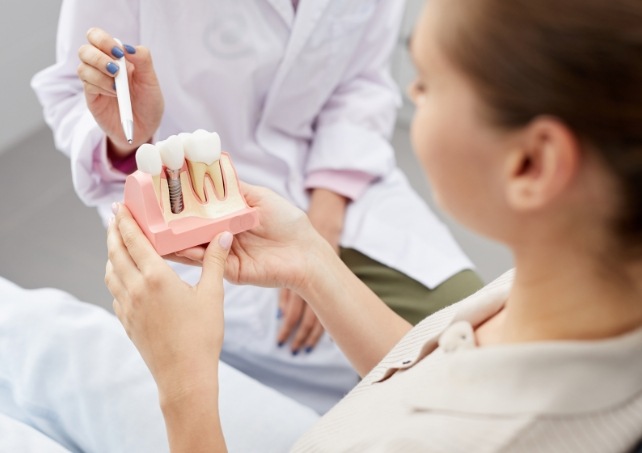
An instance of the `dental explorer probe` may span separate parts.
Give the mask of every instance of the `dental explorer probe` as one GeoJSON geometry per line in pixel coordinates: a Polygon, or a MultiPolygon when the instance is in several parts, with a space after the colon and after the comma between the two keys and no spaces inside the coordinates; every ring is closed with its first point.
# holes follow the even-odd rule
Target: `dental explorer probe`
{"type": "MultiPolygon", "coordinates": [[[[116,92],[120,118],[124,134],[129,144],[133,144],[133,117],[130,94],[127,71],[125,56],[124,56],[117,60],[120,69],[116,75],[115,80],[116,92]]],[[[122,43],[119,39],[114,38],[117,43],[122,47],[122,43]]]]}

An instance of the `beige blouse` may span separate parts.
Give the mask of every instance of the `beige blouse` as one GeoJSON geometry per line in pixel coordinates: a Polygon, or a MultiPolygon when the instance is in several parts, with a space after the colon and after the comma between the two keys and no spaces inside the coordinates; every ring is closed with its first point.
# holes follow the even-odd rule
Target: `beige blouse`
{"type": "Polygon", "coordinates": [[[472,328],[489,318],[503,306],[511,286],[513,274],[509,272],[474,295],[429,317],[417,326],[336,406],[295,445],[294,452],[476,452],[624,452],[630,449],[642,435],[642,329],[616,338],[598,341],[561,341],[476,347],[472,328]]]}

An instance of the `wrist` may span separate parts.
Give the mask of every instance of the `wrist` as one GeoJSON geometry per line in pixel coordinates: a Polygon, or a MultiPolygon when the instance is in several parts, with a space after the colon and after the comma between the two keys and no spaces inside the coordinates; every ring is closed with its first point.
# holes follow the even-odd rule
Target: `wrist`
{"type": "Polygon", "coordinates": [[[324,238],[320,234],[315,234],[314,239],[310,239],[307,244],[305,256],[305,264],[301,269],[301,276],[297,281],[296,286],[290,288],[302,297],[305,301],[311,301],[314,294],[318,294],[322,292],[324,288],[332,285],[334,269],[342,264],[340,259],[332,245],[324,238]]]}
{"type": "Polygon", "coordinates": [[[158,390],[160,406],[163,411],[174,411],[181,407],[190,405],[207,395],[218,395],[218,359],[216,363],[208,366],[201,365],[198,369],[193,368],[182,371],[178,370],[173,371],[169,370],[163,376],[159,376],[156,380],[158,390]]]}
{"type": "Polygon", "coordinates": [[[336,246],[339,238],[343,230],[346,209],[349,199],[341,195],[326,189],[312,189],[310,197],[310,206],[308,212],[308,216],[312,224],[321,235],[336,246]]]}
{"type": "Polygon", "coordinates": [[[131,156],[135,151],[139,147],[128,144],[127,142],[123,143],[118,143],[113,140],[108,136],[106,142],[107,155],[109,159],[112,163],[116,163],[124,160],[131,156]]]}

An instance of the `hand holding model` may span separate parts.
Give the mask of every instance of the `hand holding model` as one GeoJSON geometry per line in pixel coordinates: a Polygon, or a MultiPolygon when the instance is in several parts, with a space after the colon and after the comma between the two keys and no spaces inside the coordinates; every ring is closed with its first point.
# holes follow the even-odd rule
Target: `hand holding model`
{"type": "Polygon", "coordinates": [[[98,124],[107,136],[108,151],[114,159],[123,158],[134,152],[141,144],[150,141],[160,124],[164,109],[163,95],[153,66],[151,55],[148,49],[142,46],[135,47],[125,44],[121,47],[114,38],[100,28],[91,28],[87,33],[88,44],[83,45],[78,52],[81,62],[77,70],[79,78],[83,81],[84,92],[88,108],[98,124]],[[119,59],[124,55],[128,63],[127,68],[130,87],[134,126],[134,139],[132,144],[128,143],[123,133],[119,112],[114,81],[117,73],[125,68],[119,68],[113,59],[119,59]]]}
{"type": "MultiPolygon", "coordinates": [[[[164,382],[172,380],[164,374],[159,377],[160,369],[172,376],[192,371],[192,360],[174,361],[172,351],[186,350],[193,347],[201,351],[200,346],[216,347],[216,359],[221,348],[223,291],[218,288],[223,276],[232,283],[271,287],[282,287],[301,295],[312,307],[321,320],[332,319],[331,333],[360,373],[364,373],[371,369],[411,326],[391,313],[389,308],[347,269],[331,246],[314,228],[305,213],[269,190],[241,183],[241,191],[248,204],[259,213],[259,226],[232,237],[227,233],[218,236],[207,248],[197,247],[178,253],[202,264],[204,269],[200,282],[195,288],[183,283],[157,254],[125,206],[120,206],[108,234],[109,261],[105,281],[118,302],[114,302],[115,312],[124,323],[132,340],[146,350],[169,330],[174,330],[174,322],[180,322],[191,333],[171,335],[171,342],[180,342],[154,360],[163,366],[150,367],[161,389],[164,382]],[[372,339],[372,327],[385,318],[391,329],[372,339]],[[216,327],[190,329],[190,325],[210,323],[208,316],[217,321],[216,327]],[[209,291],[209,308],[201,308],[201,295],[209,291]],[[219,249],[229,247],[228,242],[233,242],[228,257],[224,260],[219,249]],[[368,337],[369,347],[365,349],[359,339],[368,337]],[[220,272],[206,268],[220,266],[220,272]],[[358,314],[360,321],[358,326],[353,323],[358,314]],[[219,281],[205,284],[206,278],[219,281]],[[157,310],[156,304],[169,307],[157,310]]],[[[168,383],[167,388],[174,392],[174,387],[168,383]]],[[[197,357],[190,352],[187,357],[197,357]]]]}

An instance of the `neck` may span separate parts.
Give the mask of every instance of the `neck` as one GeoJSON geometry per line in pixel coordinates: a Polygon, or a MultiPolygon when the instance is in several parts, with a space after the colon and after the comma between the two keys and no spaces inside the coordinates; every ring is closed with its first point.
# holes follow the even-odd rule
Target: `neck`
{"type": "Polygon", "coordinates": [[[515,256],[516,271],[514,284],[506,306],[497,316],[485,324],[484,335],[480,337],[480,343],[507,343],[554,340],[595,340],[618,336],[642,326],[642,272],[640,263],[631,266],[616,262],[605,263],[571,248],[544,249],[540,245],[523,250],[517,250],[515,256]]]}

